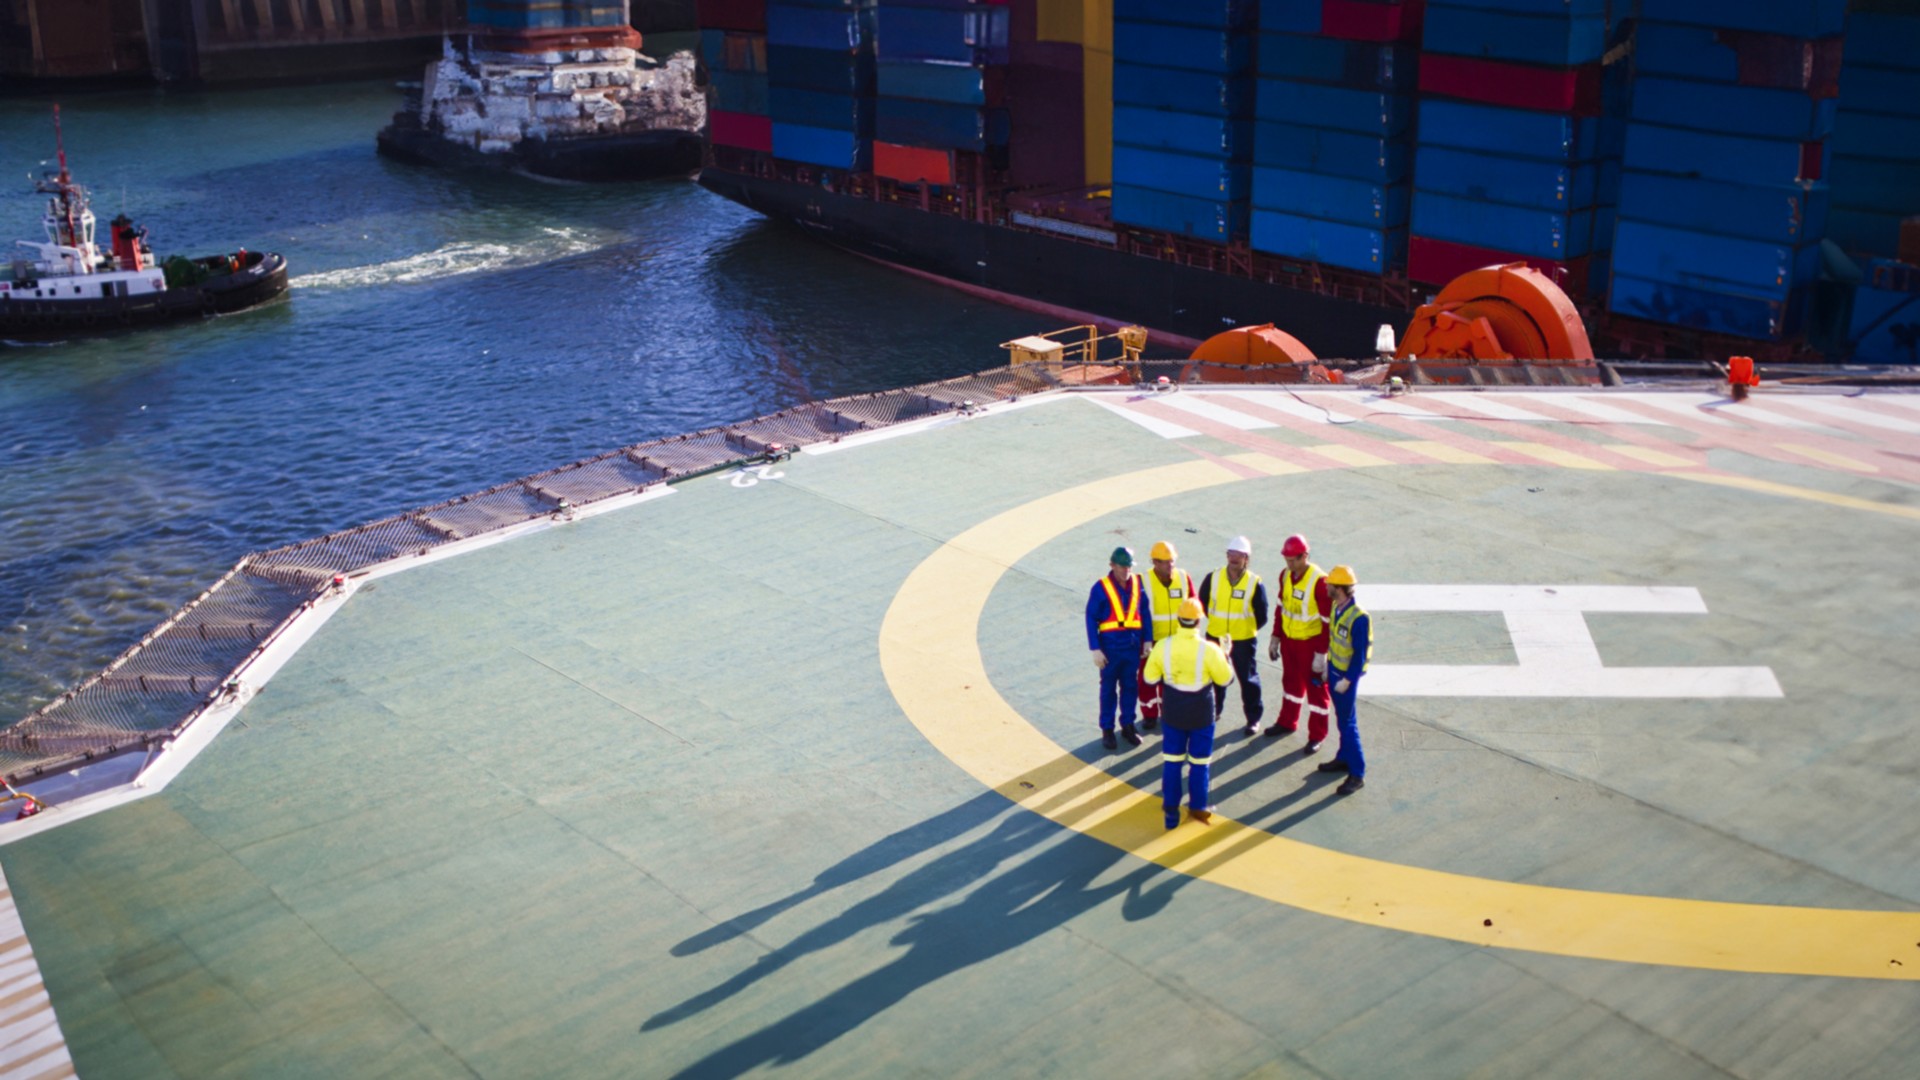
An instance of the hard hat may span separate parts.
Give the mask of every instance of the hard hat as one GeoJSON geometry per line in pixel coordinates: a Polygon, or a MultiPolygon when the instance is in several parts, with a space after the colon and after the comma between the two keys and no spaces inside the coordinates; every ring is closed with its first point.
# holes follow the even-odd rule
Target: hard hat
{"type": "Polygon", "coordinates": [[[1283,543],[1282,552],[1283,557],[1292,558],[1306,555],[1310,551],[1305,537],[1299,534],[1290,535],[1283,543]]]}
{"type": "Polygon", "coordinates": [[[1180,620],[1197,623],[1205,617],[1205,609],[1195,597],[1188,597],[1182,601],[1178,608],[1177,615],[1180,620]]]}
{"type": "Polygon", "coordinates": [[[1150,557],[1155,560],[1163,559],[1172,561],[1177,559],[1177,552],[1173,545],[1165,541],[1155,542],[1150,552],[1150,557]]]}
{"type": "Polygon", "coordinates": [[[1327,578],[1329,585],[1344,586],[1351,587],[1357,585],[1357,580],[1351,567],[1343,564],[1334,566],[1329,572],[1327,578]]]}
{"type": "Polygon", "coordinates": [[[1251,555],[1251,542],[1246,536],[1242,535],[1231,538],[1226,547],[1226,551],[1251,555]]]}
{"type": "Polygon", "coordinates": [[[1132,551],[1123,545],[1114,549],[1110,557],[1110,562],[1124,567],[1131,568],[1134,560],[1132,551]]]}

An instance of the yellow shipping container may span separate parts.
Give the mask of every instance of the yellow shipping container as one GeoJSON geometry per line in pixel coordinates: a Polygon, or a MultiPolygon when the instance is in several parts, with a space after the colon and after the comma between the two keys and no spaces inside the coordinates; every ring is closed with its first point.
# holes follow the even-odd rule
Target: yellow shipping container
{"type": "Polygon", "coordinates": [[[1037,0],[1037,38],[1042,41],[1068,42],[1082,45],[1085,181],[1089,185],[1107,184],[1111,179],[1113,124],[1113,0],[1037,0]]]}

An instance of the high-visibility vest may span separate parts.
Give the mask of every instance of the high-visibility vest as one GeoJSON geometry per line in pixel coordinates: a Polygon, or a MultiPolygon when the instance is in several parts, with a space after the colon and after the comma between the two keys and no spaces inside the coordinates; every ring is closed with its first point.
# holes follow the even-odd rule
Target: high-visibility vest
{"type": "MultiPolygon", "coordinates": [[[[1352,628],[1358,618],[1366,616],[1366,612],[1355,603],[1350,603],[1344,608],[1339,610],[1332,620],[1328,657],[1330,666],[1343,672],[1352,670],[1354,653],[1352,639],[1352,628]]],[[[1372,643],[1370,634],[1366,654],[1360,658],[1363,667],[1370,659],[1372,643]]]]}
{"type": "Polygon", "coordinates": [[[1195,595],[1195,586],[1190,575],[1180,570],[1175,570],[1171,583],[1163,585],[1155,572],[1145,575],[1151,594],[1151,606],[1153,614],[1153,640],[1157,642],[1170,636],[1178,626],[1177,611],[1182,600],[1195,595]]]}
{"type": "Polygon", "coordinates": [[[1317,586],[1323,575],[1317,565],[1309,564],[1303,581],[1292,582],[1290,572],[1283,571],[1281,580],[1280,619],[1283,635],[1292,640],[1309,640],[1317,638],[1327,620],[1324,612],[1320,611],[1317,596],[1317,586]]]}
{"type": "Polygon", "coordinates": [[[1211,637],[1235,641],[1253,639],[1257,634],[1252,604],[1253,597],[1260,583],[1259,576],[1248,570],[1237,585],[1227,581],[1228,569],[1224,567],[1214,573],[1207,608],[1207,634],[1211,637]]]}
{"type": "Polygon", "coordinates": [[[1197,630],[1183,627],[1155,646],[1147,661],[1145,675],[1149,682],[1157,682],[1163,687],[1162,720],[1170,726],[1186,730],[1196,730],[1210,725],[1215,721],[1213,687],[1225,685],[1233,680],[1233,669],[1219,646],[1200,637],[1197,630]]]}
{"type": "Polygon", "coordinates": [[[1140,612],[1142,594],[1139,575],[1129,575],[1129,602],[1124,608],[1120,596],[1109,574],[1100,578],[1110,603],[1110,617],[1098,626],[1099,631],[1136,630],[1142,627],[1140,612]]]}

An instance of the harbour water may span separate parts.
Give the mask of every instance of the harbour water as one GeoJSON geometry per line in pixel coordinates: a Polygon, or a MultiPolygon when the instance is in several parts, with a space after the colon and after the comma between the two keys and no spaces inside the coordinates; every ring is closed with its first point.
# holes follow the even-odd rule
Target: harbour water
{"type": "MultiPolygon", "coordinates": [[[[624,444],[766,413],[801,401],[896,386],[994,365],[999,342],[1035,330],[1036,319],[836,253],[684,182],[593,187],[413,168],[376,157],[372,138],[399,100],[389,82],[199,94],[121,93],[62,100],[69,160],[103,222],[124,209],[149,228],[156,253],[200,254],[251,246],[288,255],[292,295],[256,311],[159,331],[46,345],[0,344],[0,724],[20,718],[99,668],[247,554],[481,488],[624,444]]],[[[0,240],[38,238],[40,204],[23,177],[53,153],[49,98],[0,100],[0,209],[0,240]]]]}

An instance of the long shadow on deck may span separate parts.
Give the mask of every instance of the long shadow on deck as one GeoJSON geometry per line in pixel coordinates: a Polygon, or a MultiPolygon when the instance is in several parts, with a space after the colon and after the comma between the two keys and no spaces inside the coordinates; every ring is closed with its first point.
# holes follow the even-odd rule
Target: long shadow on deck
{"type": "MultiPolygon", "coordinates": [[[[803,903],[985,828],[987,832],[909,871],[880,892],[764,954],[743,972],[645,1020],[641,1032],[658,1030],[715,1007],[813,953],[838,945],[871,928],[906,919],[910,923],[889,942],[908,951],[883,967],[825,993],[795,1011],[705,1056],[676,1075],[687,1077],[733,1077],[767,1064],[791,1064],[853,1031],[913,993],[949,975],[1019,947],[1117,897],[1128,922],[1155,916],[1191,878],[1146,861],[1116,879],[1095,884],[1113,867],[1134,857],[1120,848],[1067,830],[1057,821],[1019,808],[990,790],[943,813],[888,836],[820,873],[807,888],[688,938],[672,949],[674,956],[691,955],[745,934],[803,903]],[[945,898],[962,894],[957,902],[937,907],[945,898]]],[[[1148,749],[1114,764],[1140,767],[1131,782],[1152,791],[1158,776],[1157,754],[1148,749]]],[[[1254,815],[1268,821],[1326,786],[1311,780],[1254,815]]],[[[1331,798],[1298,809],[1267,828],[1276,833],[1331,804],[1331,798]]],[[[1238,784],[1247,786],[1283,763],[1269,760],[1238,784]]],[[[1224,850],[1211,863],[1231,859],[1233,852],[1224,850]]]]}

